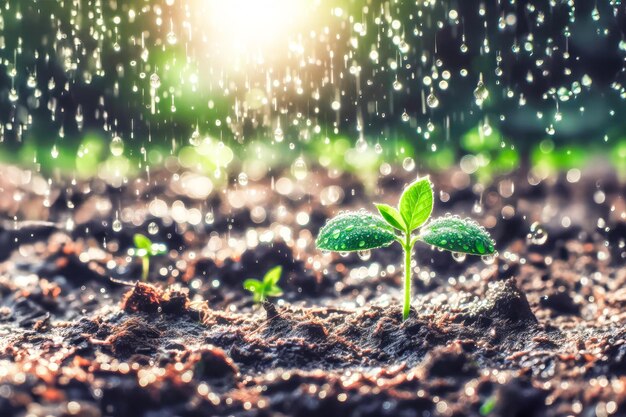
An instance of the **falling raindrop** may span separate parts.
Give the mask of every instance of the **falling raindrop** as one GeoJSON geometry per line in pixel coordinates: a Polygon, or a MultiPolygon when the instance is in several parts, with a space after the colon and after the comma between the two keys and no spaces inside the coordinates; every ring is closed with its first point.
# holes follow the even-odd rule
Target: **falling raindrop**
{"type": "Polygon", "coordinates": [[[415,161],[414,159],[410,157],[406,157],[403,161],[402,165],[405,170],[408,171],[413,171],[415,168],[415,161]]]}
{"type": "Polygon", "coordinates": [[[307,166],[306,163],[302,157],[298,157],[294,162],[292,165],[292,173],[297,180],[302,180],[306,178],[308,174],[307,166]]]}
{"type": "Polygon", "coordinates": [[[274,131],[274,137],[275,141],[279,143],[283,141],[284,139],[284,133],[280,126],[278,126],[274,131]]]}
{"type": "Polygon", "coordinates": [[[156,73],[152,73],[150,77],[150,84],[151,88],[156,89],[160,87],[161,83],[160,77],[156,73]]]}
{"type": "Polygon", "coordinates": [[[112,155],[115,156],[120,156],[123,154],[124,150],[124,143],[121,137],[119,136],[114,136],[110,144],[110,150],[112,155]]]}
{"type": "Polygon", "coordinates": [[[427,105],[431,108],[435,108],[438,107],[439,103],[439,101],[432,91],[431,91],[427,97],[426,100],[427,105]]]}
{"type": "Polygon", "coordinates": [[[148,233],[151,235],[155,235],[158,233],[159,229],[158,225],[154,222],[150,222],[148,226],[148,233]]]}
{"type": "Polygon", "coordinates": [[[115,219],[112,223],[112,230],[115,232],[120,232],[122,229],[122,223],[119,219],[115,219]]]}
{"type": "Polygon", "coordinates": [[[489,92],[484,84],[482,80],[482,75],[481,75],[476,87],[474,91],[474,95],[476,103],[480,106],[482,105],[484,101],[488,98],[489,94],[489,92]]]}
{"type": "Polygon", "coordinates": [[[356,143],[355,146],[357,151],[361,153],[365,152],[367,150],[368,146],[368,145],[367,141],[363,138],[359,138],[356,143]]]}

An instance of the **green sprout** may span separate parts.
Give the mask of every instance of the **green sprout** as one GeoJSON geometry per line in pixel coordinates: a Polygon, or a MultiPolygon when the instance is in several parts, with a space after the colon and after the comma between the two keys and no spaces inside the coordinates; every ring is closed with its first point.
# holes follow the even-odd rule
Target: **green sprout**
{"type": "Polygon", "coordinates": [[[281,296],[283,293],[282,289],[277,285],[281,277],[282,271],[282,266],[277,266],[270,269],[265,275],[262,281],[250,278],[245,280],[243,284],[244,289],[253,292],[253,299],[255,303],[261,303],[265,301],[268,296],[275,297],[281,296]]]}
{"type": "Polygon", "coordinates": [[[142,259],[142,279],[144,282],[148,280],[150,257],[164,254],[168,251],[166,245],[153,243],[147,236],[140,234],[135,234],[133,239],[134,239],[135,248],[131,250],[130,254],[138,257],[142,259]]]}
{"type": "Polygon", "coordinates": [[[490,414],[495,408],[496,404],[496,400],[497,401],[495,396],[490,396],[490,397],[486,399],[484,403],[481,406],[479,410],[481,416],[486,416],[490,414]]]}
{"type": "Polygon", "coordinates": [[[431,216],[433,205],[433,188],[429,178],[419,178],[405,188],[401,196],[398,208],[383,204],[375,204],[382,218],[362,210],[355,212],[344,212],[330,220],[321,228],[316,243],[317,248],[329,251],[342,252],[361,251],[388,246],[395,241],[399,242],[404,252],[405,263],[403,320],[407,319],[410,311],[411,293],[411,257],[414,245],[418,241],[458,254],[467,254],[493,257],[495,252],[495,243],[485,229],[472,220],[449,215],[432,220],[426,226],[422,227],[431,216]],[[419,228],[419,233],[414,234],[419,228]]]}

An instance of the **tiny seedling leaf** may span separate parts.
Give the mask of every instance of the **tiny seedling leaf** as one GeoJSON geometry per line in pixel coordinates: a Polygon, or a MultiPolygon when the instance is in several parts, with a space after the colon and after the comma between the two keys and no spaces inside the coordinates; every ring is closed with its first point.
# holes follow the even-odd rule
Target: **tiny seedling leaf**
{"type": "Polygon", "coordinates": [[[399,211],[407,227],[409,232],[413,231],[425,223],[430,216],[433,206],[433,189],[429,179],[426,177],[418,179],[406,187],[401,196],[399,206],[399,211]]]}
{"type": "Polygon", "coordinates": [[[470,219],[462,219],[458,217],[449,216],[436,219],[432,221],[421,230],[420,239],[429,244],[449,251],[463,253],[474,255],[488,255],[495,253],[495,246],[494,242],[484,228],[474,221],[470,219]]]}
{"type": "Polygon", "coordinates": [[[265,294],[266,296],[277,297],[283,295],[283,291],[280,287],[276,286],[269,287],[271,288],[266,289],[265,294]]]}
{"type": "Polygon", "coordinates": [[[272,268],[264,275],[263,282],[266,285],[273,286],[277,284],[281,277],[282,271],[282,266],[276,266],[272,268]]]}
{"type": "Polygon", "coordinates": [[[384,220],[365,211],[359,211],[357,212],[348,212],[341,214],[327,222],[320,231],[316,241],[316,245],[319,249],[342,252],[357,251],[389,246],[396,238],[392,227],[387,224],[384,220]]]}
{"type": "Polygon", "coordinates": [[[250,278],[251,279],[246,279],[243,284],[244,289],[253,292],[261,291],[263,287],[263,283],[259,280],[250,278]]]}
{"type": "Polygon", "coordinates": [[[386,204],[375,204],[382,217],[384,218],[386,222],[395,228],[402,231],[406,231],[406,226],[404,220],[396,208],[393,207],[386,204]]]}
{"type": "Polygon", "coordinates": [[[147,237],[141,234],[135,234],[133,238],[134,240],[135,247],[138,249],[142,249],[146,251],[148,253],[152,253],[152,244],[151,240],[147,237]]]}

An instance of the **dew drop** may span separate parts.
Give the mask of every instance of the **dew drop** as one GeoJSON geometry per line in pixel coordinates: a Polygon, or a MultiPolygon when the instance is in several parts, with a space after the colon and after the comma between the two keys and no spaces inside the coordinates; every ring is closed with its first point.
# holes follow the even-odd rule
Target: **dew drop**
{"type": "Polygon", "coordinates": [[[371,250],[363,250],[357,252],[360,259],[364,261],[366,261],[370,259],[371,257],[371,250]]]}
{"type": "Polygon", "coordinates": [[[466,260],[466,255],[465,253],[457,252],[452,252],[452,256],[455,261],[460,263],[466,260]]]}
{"type": "Polygon", "coordinates": [[[528,234],[527,235],[527,240],[530,244],[537,245],[541,245],[545,244],[548,238],[548,234],[547,233],[539,222],[534,222],[531,226],[528,234]]]}

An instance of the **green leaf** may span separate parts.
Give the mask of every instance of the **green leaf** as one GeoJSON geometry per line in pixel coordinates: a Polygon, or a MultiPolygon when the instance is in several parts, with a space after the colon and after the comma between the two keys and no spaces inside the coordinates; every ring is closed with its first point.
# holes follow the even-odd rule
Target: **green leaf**
{"type": "Polygon", "coordinates": [[[271,288],[266,289],[265,294],[266,296],[277,297],[283,295],[283,291],[280,287],[276,286],[269,287],[271,288]]]}
{"type": "Polygon", "coordinates": [[[384,204],[380,204],[376,203],[375,205],[382,216],[387,222],[389,224],[399,230],[404,231],[406,230],[406,226],[404,220],[398,211],[398,210],[391,206],[384,204]]]}
{"type": "Polygon", "coordinates": [[[246,279],[243,284],[243,288],[254,293],[259,293],[263,291],[263,283],[260,281],[256,279],[246,279]]]}
{"type": "Polygon", "coordinates": [[[265,275],[263,279],[263,284],[272,286],[276,284],[277,284],[281,277],[282,271],[282,266],[279,265],[270,269],[265,275]]]}
{"type": "Polygon", "coordinates": [[[495,243],[486,230],[476,222],[470,219],[462,219],[456,216],[446,216],[432,221],[421,230],[420,239],[429,244],[450,251],[470,254],[475,255],[488,255],[495,253],[495,243]]]}
{"type": "Polygon", "coordinates": [[[147,251],[147,252],[151,252],[151,248],[152,244],[151,240],[147,237],[141,234],[135,234],[133,238],[134,240],[135,247],[139,249],[143,249],[147,251]]]}
{"type": "Polygon", "coordinates": [[[341,214],[330,220],[321,228],[316,243],[317,248],[324,250],[336,251],[343,252],[365,250],[387,246],[397,239],[392,228],[384,220],[365,211],[362,210],[357,212],[348,212],[341,214]]]}
{"type": "Polygon", "coordinates": [[[429,179],[427,177],[423,178],[419,178],[404,189],[400,199],[399,210],[404,221],[410,232],[423,225],[430,216],[433,206],[433,189],[429,179]]]}

